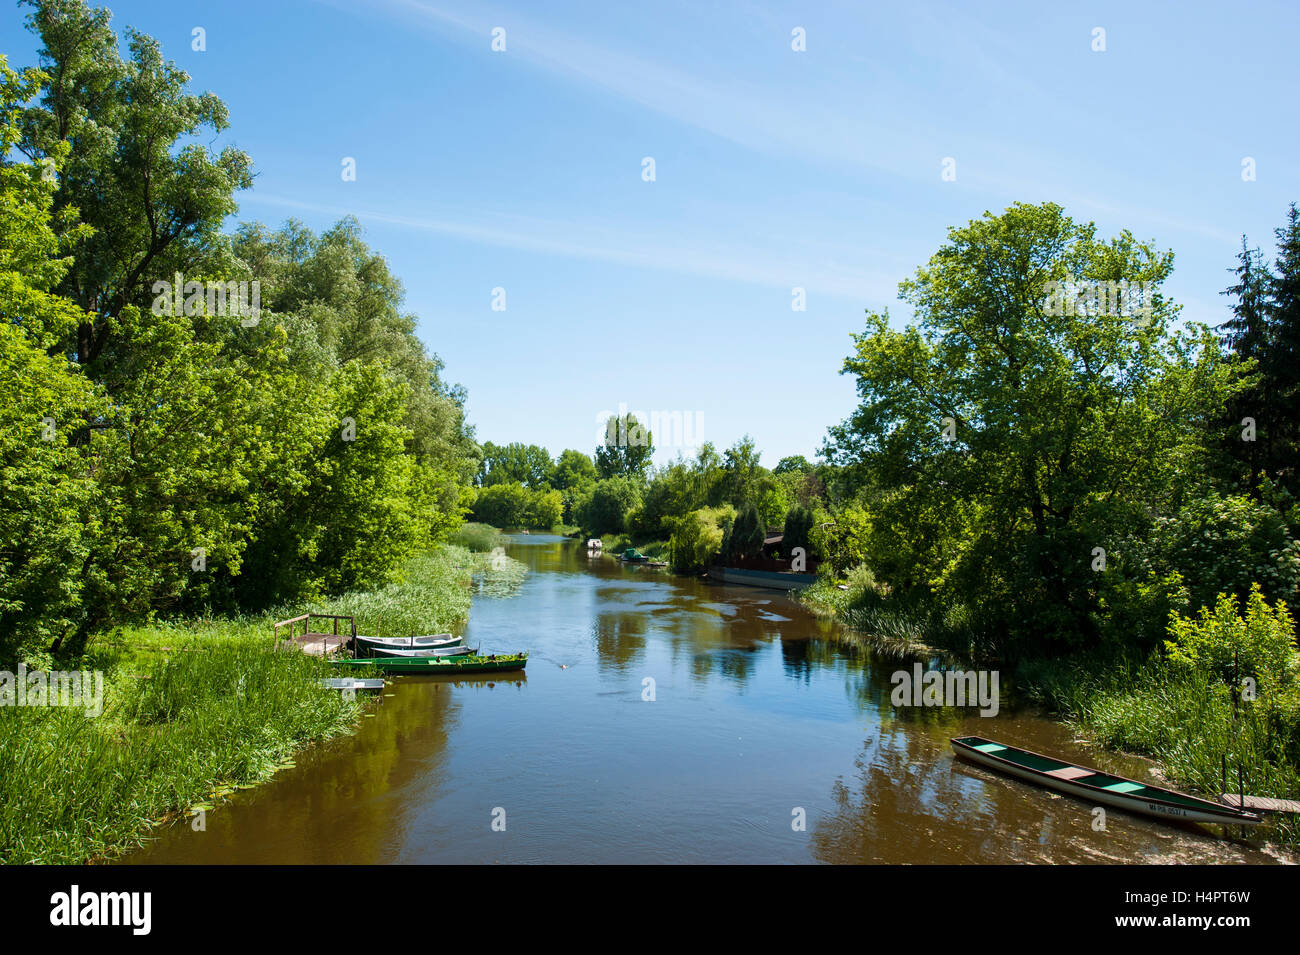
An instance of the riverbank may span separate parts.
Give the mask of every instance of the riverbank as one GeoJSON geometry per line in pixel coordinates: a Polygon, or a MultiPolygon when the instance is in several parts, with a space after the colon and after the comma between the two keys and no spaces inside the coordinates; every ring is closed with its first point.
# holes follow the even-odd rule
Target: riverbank
{"type": "MultiPolygon", "coordinates": [[[[0,706],[0,749],[7,765],[0,775],[0,863],[76,863],[110,858],[142,843],[153,827],[184,812],[197,814],[232,792],[266,781],[306,748],[354,731],[365,705],[319,686],[318,679],[332,675],[327,662],[299,653],[272,652],[272,622],[302,612],[301,608],[282,608],[262,616],[164,621],[96,636],[81,659],[59,663],[59,669],[102,673],[102,706],[0,706]]],[[[523,578],[523,567],[514,561],[448,544],[409,561],[399,582],[375,591],[351,593],[311,605],[314,611],[354,615],[361,632],[443,632],[464,626],[473,592],[506,592],[523,578]]]]}
{"type": "MultiPolygon", "coordinates": [[[[1300,655],[1296,649],[1293,619],[1282,602],[1271,606],[1256,592],[1243,610],[1229,597],[1194,617],[1173,617],[1168,642],[1146,659],[1114,653],[1023,659],[1003,674],[1003,693],[1059,721],[1092,745],[1114,753],[1142,756],[1157,763],[1157,775],[1171,786],[1210,798],[1242,788],[1247,794],[1300,799],[1300,655]]],[[[850,572],[844,585],[825,579],[804,594],[803,603],[820,616],[832,618],[864,639],[873,652],[899,659],[930,659],[942,665],[978,666],[963,650],[961,614],[894,600],[863,567],[850,572]]],[[[1290,848],[1300,846],[1300,820],[1283,816],[1274,820],[1269,835],[1290,848]]]]}

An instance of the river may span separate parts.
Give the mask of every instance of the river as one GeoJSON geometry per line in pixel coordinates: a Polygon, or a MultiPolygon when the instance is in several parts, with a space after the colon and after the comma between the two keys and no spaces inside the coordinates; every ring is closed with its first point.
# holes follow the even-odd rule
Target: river
{"type": "Polygon", "coordinates": [[[207,813],[204,832],[179,822],[121,861],[132,863],[745,863],[1268,862],[1271,853],[1191,826],[1171,826],[1111,811],[1104,831],[1094,830],[1090,806],[953,760],[947,738],[976,733],[1139,778],[1151,778],[1142,761],[1087,750],[1060,724],[1020,711],[982,719],[975,709],[893,708],[889,676],[902,666],[837,639],[836,624],[813,616],[786,594],[707,582],[588,556],[577,543],[548,535],[512,536],[508,552],[528,565],[529,575],[513,597],[477,597],[464,635],[486,651],[530,651],[526,675],[503,679],[399,678],[353,736],[319,746],[262,787],[243,792],[207,813]]]}

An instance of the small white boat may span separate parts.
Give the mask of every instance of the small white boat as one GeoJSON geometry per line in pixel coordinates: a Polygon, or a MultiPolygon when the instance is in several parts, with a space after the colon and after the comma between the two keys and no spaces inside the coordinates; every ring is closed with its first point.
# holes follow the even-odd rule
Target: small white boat
{"type": "Polygon", "coordinates": [[[394,649],[432,649],[458,646],[462,644],[463,638],[448,633],[407,637],[377,637],[357,635],[356,639],[360,648],[367,649],[387,648],[394,649]]]}
{"type": "Polygon", "coordinates": [[[373,656],[414,658],[447,657],[470,655],[475,653],[477,649],[461,646],[408,649],[379,646],[369,648],[373,656]]]}
{"type": "Polygon", "coordinates": [[[386,681],[379,679],[331,678],[325,678],[318,681],[325,688],[343,691],[372,690],[382,690],[386,681]]]}

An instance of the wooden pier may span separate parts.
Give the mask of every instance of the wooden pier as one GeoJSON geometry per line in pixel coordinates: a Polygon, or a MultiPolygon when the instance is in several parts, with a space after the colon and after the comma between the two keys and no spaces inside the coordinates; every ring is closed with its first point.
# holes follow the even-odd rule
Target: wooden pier
{"type": "Polygon", "coordinates": [[[311,655],[328,656],[343,651],[356,636],[356,628],[353,616],[310,613],[274,624],[274,635],[276,647],[293,646],[311,655]],[[319,632],[312,629],[313,620],[332,621],[332,633],[326,633],[323,627],[319,632]],[[284,627],[288,628],[287,637],[280,632],[284,627]],[[347,621],[340,634],[340,621],[347,621]],[[299,623],[303,632],[298,632],[299,623]]]}
{"type": "Polygon", "coordinates": [[[1285,813],[1300,814],[1300,801],[1250,795],[1241,796],[1235,793],[1225,793],[1220,796],[1224,803],[1235,808],[1264,813],[1285,813]]]}

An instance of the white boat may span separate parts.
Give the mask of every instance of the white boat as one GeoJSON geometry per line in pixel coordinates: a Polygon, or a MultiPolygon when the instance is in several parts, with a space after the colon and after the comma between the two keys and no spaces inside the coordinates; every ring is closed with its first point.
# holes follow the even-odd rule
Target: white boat
{"type": "Polygon", "coordinates": [[[325,688],[343,691],[372,690],[382,690],[384,686],[384,680],[380,679],[332,678],[325,678],[318,681],[325,688]]]}
{"type": "Polygon", "coordinates": [[[451,657],[475,654],[476,649],[462,646],[408,649],[380,646],[369,647],[373,656],[390,657],[419,658],[440,657],[451,657]]]}
{"type": "Polygon", "coordinates": [[[360,648],[367,649],[385,648],[396,649],[432,649],[458,646],[462,644],[463,638],[448,634],[441,634],[405,637],[378,637],[357,635],[356,639],[360,648]]]}

